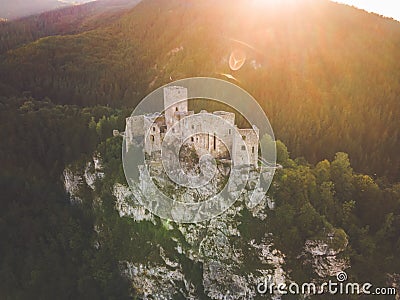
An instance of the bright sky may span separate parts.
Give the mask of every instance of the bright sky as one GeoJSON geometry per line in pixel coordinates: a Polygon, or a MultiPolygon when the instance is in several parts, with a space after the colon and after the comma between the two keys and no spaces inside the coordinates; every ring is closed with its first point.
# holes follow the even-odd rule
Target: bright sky
{"type": "Polygon", "coordinates": [[[348,4],[367,11],[372,12],[389,17],[391,17],[399,21],[400,21],[400,0],[334,0],[335,2],[348,4]]]}

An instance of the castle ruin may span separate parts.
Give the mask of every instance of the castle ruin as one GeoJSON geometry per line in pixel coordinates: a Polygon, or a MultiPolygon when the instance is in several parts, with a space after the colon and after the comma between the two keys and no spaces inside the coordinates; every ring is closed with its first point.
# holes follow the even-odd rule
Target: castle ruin
{"type": "MultiPolygon", "coordinates": [[[[235,123],[235,115],[233,112],[219,111],[215,111],[211,113],[203,110],[196,114],[192,111],[188,111],[188,92],[186,88],[179,86],[168,86],[163,89],[164,113],[151,113],[143,115],[133,116],[127,118],[125,136],[128,152],[130,145],[143,145],[144,152],[149,155],[161,151],[163,141],[167,133],[175,136],[183,142],[194,147],[199,154],[210,153],[215,159],[229,159],[237,165],[250,165],[257,166],[258,161],[259,139],[259,130],[254,124],[251,128],[239,129],[235,123]],[[207,115],[206,114],[221,118],[229,126],[221,128],[217,123],[205,124],[202,117],[207,115]]],[[[207,118],[207,120],[212,120],[212,118],[207,118]]]]}

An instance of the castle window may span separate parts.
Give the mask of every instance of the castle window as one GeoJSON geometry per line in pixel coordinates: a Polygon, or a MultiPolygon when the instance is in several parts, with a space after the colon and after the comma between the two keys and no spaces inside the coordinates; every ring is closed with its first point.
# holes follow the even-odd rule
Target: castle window
{"type": "Polygon", "coordinates": [[[214,133],[214,136],[213,143],[214,141],[213,145],[213,149],[216,150],[216,141],[217,143],[216,137],[216,133],[214,133]]]}
{"type": "Polygon", "coordinates": [[[150,139],[152,143],[154,143],[154,139],[155,140],[153,135],[150,135],[150,139]]]}
{"type": "Polygon", "coordinates": [[[178,107],[175,107],[175,110],[178,111],[178,107]]]}
{"type": "Polygon", "coordinates": [[[194,129],[195,127],[196,126],[192,125],[191,128],[194,129]]]}
{"type": "Polygon", "coordinates": [[[244,145],[242,145],[241,148],[242,151],[245,151],[246,150],[246,146],[244,145]]]}
{"type": "Polygon", "coordinates": [[[244,135],[242,135],[242,139],[245,140],[246,140],[246,136],[244,135]]]}
{"type": "Polygon", "coordinates": [[[156,129],[154,128],[156,127],[153,127],[153,131],[154,133],[156,129]]]}
{"type": "Polygon", "coordinates": [[[229,136],[231,133],[231,129],[228,130],[229,136]]]}
{"type": "Polygon", "coordinates": [[[253,146],[252,146],[252,151],[253,155],[255,151],[255,147],[253,146]]]}
{"type": "Polygon", "coordinates": [[[194,137],[191,137],[191,142],[194,142],[194,137]]]}

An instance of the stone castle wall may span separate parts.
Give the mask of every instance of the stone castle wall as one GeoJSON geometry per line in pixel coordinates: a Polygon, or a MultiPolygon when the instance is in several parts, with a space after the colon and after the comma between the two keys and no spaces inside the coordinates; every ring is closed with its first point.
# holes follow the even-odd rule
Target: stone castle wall
{"type": "Polygon", "coordinates": [[[232,153],[232,159],[234,164],[238,165],[249,164],[253,165],[257,165],[258,159],[258,148],[259,134],[259,130],[254,124],[252,129],[238,129],[238,134],[235,134],[233,142],[232,153]]]}
{"type": "MultiPolygon", "coordinates": [[[[188,111],[187,88],[176,86],[164,87],[164,100],[165,114],[156,113],[145,115],[129,117],[126,121],[126,133],[125,133],[127,145],[136,141],[142,139],[146,136],[143,147],[146,153],[150,154],[155,151],[160,151],[165,134],[169,129],[173,134],[185,139],[182,142],[194,145],[199,154],[208,152],[216,158],[227,158],[230,156],[236,165],[250,164],[257,165],[258,159],[258,153],[259,131],[257,127],[246,129],[237,129],[235,122],[235,114],[231,112],[219,111],[212,112],[212,114],[221,118],[227,122],[228,126],[221,128],[220,123],[216,122],[213,126],[213,118],[207,118],[209,122],[206,127],[202,118],[186,118],[193,115],[194,111],[188,111]]],[[[211,114],[203,110],[198,114],[211,114]]]]}
{"type": "Polygon", "coordinates": [[[145,143],[144,148],[146,152],[150,154],[154,151],[161,151],[162,138],[161,133],[161,127],[159,122],[157,122],[157,118],[159,117],[159,114],[151,114],[153,115],[148,115],[144,117],[145,143]]]}
{"type": "Polygon", "coordinates": [[[128,150],[130,145],[134,145],[140,143],[139,139],[143,139],[144,135],[144,117],[145,116],[142,115],[138,116],[133,116],[126,118],[126,124],[125,137],[128,150]]]}

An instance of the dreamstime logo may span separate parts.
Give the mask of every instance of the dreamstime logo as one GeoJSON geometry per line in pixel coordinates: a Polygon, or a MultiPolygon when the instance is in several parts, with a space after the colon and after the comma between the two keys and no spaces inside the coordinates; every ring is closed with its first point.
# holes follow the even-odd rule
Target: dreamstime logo
{"type": "Polygon", "coordinates": [[[346,273],[342,271],[340,272],[338,272],[336,276],[336,277],[339,282],[343,282],[347,280],[347,273],[346,273]]]}
{"type": "Polygon", "coordinates": [[[317,285],[316,283],[307,282],[300,285],[295,282],[291,282],[290,284],[283,283],[275,283],[272,276],[268,275],[264,280],[257,285],[257,292],[262,295],[267,294],[273,294],[284,295],[288,294],[297,295],[319,295],[323,294],[340,295],[358,295],[362,294],[369,295],[396,295],[396,288],[392,287],[374,287],[371,283],[367,282],[362,284],[358,283],[346,282],[348,278],[347,273],[343,271],[339,271],[336,275],[337,282],[330,280],[317,285]]]}
{"type": "Polygon", "coordinates": [[[239,197],[243,197],[249,206],[255,206],[262,201],[270,185],[275,171],[276,155],[274,135],[268,119],[255,99],[245,91],[237,86],[228,82],[212,78],[188,78],[171,83],[154,91],[143,99],[127,119],[123,143],[123,166],[127,181],[135,196],[143,206],[160,217],[178,222],[198,222],[210,219],[220,214],[230,207],[239,197]],[[220,110],[207,112],[214,107],[220,110]]]}

